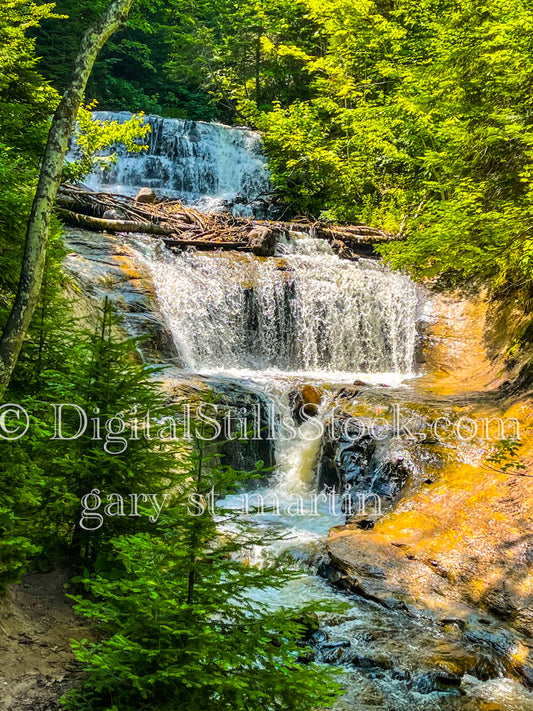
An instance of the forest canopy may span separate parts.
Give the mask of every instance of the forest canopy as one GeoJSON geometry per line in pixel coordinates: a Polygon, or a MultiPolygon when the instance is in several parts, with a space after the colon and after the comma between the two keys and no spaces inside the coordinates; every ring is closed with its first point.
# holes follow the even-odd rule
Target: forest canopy
{"type": "MultiPolygon", "coordinates": [[[[342,0],[273,0],[251,3],[240,0],[139,2],[131,25],[110,42],[99,60],[88,90],[88,100],[98,100],[102,109],[156,112],[169,116],[250,124],[262,130],[275,188],[294,211],[323,219],[363,222],[404,234],[406,239],[382,250],[392,264],[429,277],[443,273],[462,279],[494,279],[496,286],[528,285],[533,248],[530,237],[532,204],[531,180],[533,43],[533,11],[524,0],[489,0],[484,3],[444,0],[400,1],[342,0]]],[[[77,39],[100,4],[91,0],[58,0],[55,11],[69,16],[68,21],[44,17],[36,34],[40,71],[61,92],[77,39]]]]}

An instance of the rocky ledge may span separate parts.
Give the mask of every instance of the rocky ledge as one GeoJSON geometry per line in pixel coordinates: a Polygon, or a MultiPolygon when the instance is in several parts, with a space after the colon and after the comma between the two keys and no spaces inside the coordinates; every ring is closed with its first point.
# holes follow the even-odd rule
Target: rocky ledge
{"type": "MultiPolygon", "coordinates": [[[[531,395],[522,387],[519,392],[511,380],[512,373],[505,358],[505,343],[494,341],[494,315],[488,302],[448,296],[435,298],[433,313],[425,333],[422,360],[426,374],[411,382],[408,388],[396,393],[397,399],[427,417],[437,414],[456,423],[462,416],[497,429],[497,416],[507,428],[518,425],[521,435],[520,464],[502,468],[489,460],[497,434],[460,438],[452,436],[443,441],[428,436],[423,442],[406,446],[420,466],[409,471],[390,499],[387,509],[367,527],[358,520],[331,529],[327,543],[328,560],[320,572],[334,584],[391,610],[400,608],[419,616],[424,609],[440,624],[455,624],[461,637],[482,627],[490,644],[498,645],[515,674],[531,688],[533,684],[533,504],[533,451],[531,395]],[[505,644],[496,637],[507,634],[505,644]]],[[[372,399],[368,388],[365,403],[360,394],[344,406],[347,411],[368,413],[372,399]]],[[[524,363],[516,363],[514,375],[524,372],[524,363]]],[[[514,334],[507,333],[507,343],[514,334]]]]}

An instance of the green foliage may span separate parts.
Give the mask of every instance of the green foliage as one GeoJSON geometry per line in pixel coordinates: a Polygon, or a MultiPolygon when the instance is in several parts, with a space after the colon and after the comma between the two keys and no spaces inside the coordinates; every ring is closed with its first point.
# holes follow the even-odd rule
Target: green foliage
{"type": "Polygon", "coordinates": [[[138,362],[136,355],[137,341],[118,337],[109,304],[105,303],[97,327],[88,330],[83,323],[73,325],[71,309],[59,295],[53,268],[48,274],[42,303],[18,364],[8,397],[24,405],[30,416],[29,433],[19,440],[2,442],[3,455],[0,467],[0,586],[4,586],[23,572],[32,554],[40,550],[53,561],[59,555],[73,566],[92,566],[99,556],[105,558],[109,539],[116,535],[148,526],[144,518],[110,517],[98,531],[89,533],[80,526],[82,497],[95,488],[127,497],[131,493],[159,493],[168,486],[173,466],[182,454],[178,444],[172,449],[142,435],[144,422],[148,416],[156,421],[170,413],[162,401],[152,369],[138,362]],[[53,404],[69,403],[62,418],[62,440],[56,438],[58,431],[54,424],[53,404]],[[89,418],[86,430],[79,437],[80,415],[73,405],[83,409],[89,418]],[[140,435],[136,440],[128,426],[137,421],[140,435]],[[95,416],[102,422],[99,438],[92,425],[95,416]],[[115,417],[108,431],[104,425],[115,417]]]}
{"type": "Polygon", "coordinates": [[[306,614],[296,615],[294,610],[273,610],[261,601],[260,594],[279,587],[297,575],[275,563],[261,569],[242,563],[242,551],[263,541],[233,520],[232,526],[221,530],[208,506],[210,491],[223,495],[233,490],[244,476],[219,464],[212,447],[197,440],[195,449],[174,479],[174,504],[152,535],[146,534],[118,538],[114,542],[116,561],[114,569],[83,579],[91,597],[76,597],[78,611],[98,621],[108,638],[96,643],[76,642],[73,647],[87,674],[86,680],[63,700],[66,707],[77,711],[142,709],[229,709],[302,711],[329,703],[338,691],[331,674],[317,665],[300,662],[305,653],[306,614]]]}
{"type": "Polygon", "coordinates": [[[243,110],[264,132],[274,182],[280,194],[293,209],[331,220],[365,222],[406,235],[405,241],[385,246],[381,251],[395,268],[405,268],[422,277],[444,274],[457,280],[489,279],[496,288],[529,288],[531,283],[532,151],[531,105],[533,13],[526,2],[491,0],[482,7],[473,2],[458,4],[445,0],[403,1],[394,4],[359,0],[306,1],[310,18],[317,26],[314,49],[305,48],[304,75],[311,78],[309,99],[275,106],[273,111],[258,113],[256,106],[243,103],[243,110]]]}
{"type": "Polygon", "coordinates": [[[34,51],[35,42],[27,35],[43,21],[57,16],[53,14],[54,5],[49,3],[38,5],[22,0],[4,0],[0,6],[0,143],[21,149],[34,161],[39,156],[46,133],[47,122],[58,101],[58,94],[45,82],[36,70],[37,60],[34,51]]]}
{"type": "MultiPolygon", "coordinates": [[[[207,82],[202,49],[206,44],[195,36],[198,18],[203,17],[205,4],[171,0],[164,1],[140,0],[134,7],[127,27],[112,38],[100,53],[87,87],[86,95],[89,101],[97,100],[103,109],[153,113],[209,120],[216,117],[216,108],[205,87],[207,82]]],[[[102,4],[91,0],[58,0],[56,9],[68,19],[45,21],[36,33],[41,71],[60,92],[64,89],[68,80],[70,67],[77,51],[82,34],[100,12],[102,4]]]]}
{"type": "MultiPolygon", "coordinates": [[[[9,583],[17,580],[26,570],[32,560],[41,550],[38,521],[34,515],[38,509],[46,484],[45,475],[39,463],[32,458],[32,448],[27,441],[18,440],[10,442],[2,442],[2,460],[0,464],[0,595],[4,593],[9,583]]],[[[5,429],[17,432],[21,422],[14,412],[6,412],[5,429]]],[[[41,424],[37,418],[32,418],[31,427],[34,431],[40,429],[41,424]]],[[[23,405],[30,405],[26,399],[23,405]]]]}
{"type": "Polygon", "coordinates": [[[17,282],[22,254],[22,248],[26,225],[33,195],[35,173],[15,148],[4,144],[0,144],[0,248],[2,255],[2,269],[0,273],[0,323],[4,323],[12,294],[17,282]]]}
{"type": "Polygon", "coordinates": [[[148,146],[141,143],[150,131],[150,124],[144,123],[143,114],[135,115],[127,121],[123,122],[94,120],[90,112],[96,108],[96,102],[88,106],[79,109],[76,130],[74,135],[79,155],[75,161],[66,163],[63,172],[63,179],[70,182],[76,182],[81,180],[96,168],[109,168],[116,160],[116,153],[104,155],[109,148],[119,143],[123,145],[129,153],[138,153],[148,146]]]}
{"type": "Polygon", "coordinates": [[[518,476],[528,476],[523,473],[528,468],[518,459],[518,454],[523,445],[519,439],[513,438],[507,438],[497,442],[494,451],[487,461],[497,466],[498,470],[503,473],[518,476]]]}
{"type": "MultiPolygon", "coordinates": [[[[254,99],[261,108],[269,108],[276,99],[287,103],[296,98],[309,98],[309,84],[305,64],[309,52],[316,51],[313,40],[316,27],[309,17],[305,3],[285,0],[270,0],[266,3],[250,3],[243,0],[167,0],[163,2],[139,2],[127,28],[108,43],[98,59],[87,89],[88,100],[96,99],[104,109],[153,112],[169,116],[204,120],[221,119],[233,121],[241,115],[237,104],[254,99]]],[[[62,90],[68,79],[67,68],[73,59],[82,33],[98,12],[98,5],[91,0],[57,0],[57,10],[68,16],[67,20],[47,20],[36,34],[41,70],[57,89],[62,90]]]]}

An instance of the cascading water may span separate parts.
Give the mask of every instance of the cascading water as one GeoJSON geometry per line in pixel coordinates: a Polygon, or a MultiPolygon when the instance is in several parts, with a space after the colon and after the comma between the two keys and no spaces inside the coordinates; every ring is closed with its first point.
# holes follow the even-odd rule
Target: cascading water
{"type": "Polygon", "coordinates": [[[185,253],[179,256],[165,255],[150,262],[159,299],[187,366],[194,370],[298,372],[309,378],[343,379],[349,383],[356,373],[408,374],[412,369],[416,332],[415,326],[417,299],[413,283],[406,276],[391,273],[373,264],[360,266],[338,258],[323,240],[295,236],[281,247],[284,253],[278,258],[264,260],[248,255],[185,253]]]}
{"type": "MultiPolygon", "coordinates": [[[[279,246],[280,257],[265,260],[251,255],[206,254],[187,252],[177,255],[168,253],[148,256],[158,297],[186,366],[196,373],[245,380],[253,384],[273,403],[281,418],[291,421],[290,391],[304,382],[351,383],[361,377],[379,382],[397,382],[411,372],[415,347],[417,299],[414,285],[406,276],[392,273],[369,262],[363,265],[340,259],[323,240],[294,234],[279,246]]],[[[294,437],[276,437],[277,476],[274,481],[279,489],[293,492],[311,487],[320,441],[306,436],[306,423],[294,428],[294,437]]],[[[328,409],[324,403],[321,410],[325,415],[328,409]]]]}
{"type": "MultiPolygon", "coordinates": [[[[391,273],[375,265],[362,266],[340,259],[323,240],[293,234],[280,248],[280,257],[267,260],[248,255],[184,253],[180,255],[165,254],[149,260],[159,300],[187,367],[198,373],[246,379],[260,388],[282,417],[291,420],[288,393],[304,381],[341,382],[350,384],[362,374],[372,374],[379,382],[400,379],[410,372],[414,356],[417,297],[413,283],[405,276],[391,273]]],[[[278,473],[275,483],[283,490],[294,491],[311,486],[320,442],[306,437],[306,423],[294,429],[294,437],[278,437],[275,445],[278,473]]]]}
{"type": "MultiPolygon", "coordinates": [[[[312,434],[313,421],[296,424],[290,395],[312,382],[322,395],[314,420],[322,423],[327,416],[336,390],[357,380],[378,384],[397,384],[412,374],[416,340],[417,292],[408,277],[388,271],[375,263],[340,260],[325,242],[295,233],[279,245],[277,257],[263,259],[245,254],[185,252],[173,255],[150,240],[135,241],[151,270],[160,303],[182,358],[185,373],[200,374],[220,389],[250,391],[274,406],[278,416],[275,431],[276,473],[257,493],[276,497],[283,511],[252,514],[255,527],[282,534],[277,544],[241,553],[254,564],[288,549],[298,561],[307,561],[309,573],[278,591],[257,591],[257,596],[275,607],[338,600],[339,594],[314,574],[329,527],[345,520],[323,506],[308,510],[307,515],[292,517],[282,508],[287,498],[295,494],[304,498],[313,492],[314,471],[321,444],[312,434]]],[[[377,708],[398,711],[479,711],[490,708],[531,711],[530,695],[512,679],[464,676],[460,693],[454,684],[442,690],[446,674],[435,668],[433,656],[478,654],[476,646],[457,649],[457,639],[448,637],[427,619],[406,616],[403,610],[380,607],[370,601],[351,598],[344,612],[323,616],[315,647],[319,661],[344,665],[347,695],[334,705],[339,711],[377,708]]],[[[241,129],[149,117],[153,129],[149,151],[142,156],[122,156],[109,174],[91,176],[93,187],[132,192],[145,185],[193,199],[206,194],[216,198],[242,193],[252,198],[269,184],[257,135],[241,129]]],[[[221,502],[228,508],[240,508],[239,495],[221,502]]],[[[97,118],[128,118],[99,112],[97,118]]]]}
{"type": "MultiPolygon", "coordinates": [[[[271,191],[259,134],[244,128],[232,127],[217,123],[208,123],[177,119],[169,119],[151,115],[145,117],[145,121],[150,124],[151,130],[146,140],[149,149],[137,154],[128,154],[120,146],[116,149],[119,157],[118,161],[105,170],[99,169],[85,180],[86,184],[94,189],[133,195],[142,187],[150,187],[157,193],[170,197],[180,198],[190,203],[202,198],[205,210],[224,200],[233,200],[239,195],[244,203],[271,191]]],[[[133,114],[125,112],[117,113],[98,111],[93,113],[94,120],[126,122],[133,114]]]]}

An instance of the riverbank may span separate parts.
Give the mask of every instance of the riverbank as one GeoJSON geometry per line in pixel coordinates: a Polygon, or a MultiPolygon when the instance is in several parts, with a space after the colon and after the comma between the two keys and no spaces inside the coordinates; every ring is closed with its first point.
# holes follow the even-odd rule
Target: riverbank
{"type": "Polygon", "coordinates": [[[56,711],[61,708],[59,698],[77,683],[81,671],[71,648],[71,639],[94,638],[94,633],[87,619],[75,614],[71,603],[66,597],[65,587],[68,582],[67,572],[56,569],[48,572],[27,574],[19,584],[11,586],[6,595],[0,602],[0,654],[3,660],[0,672],[0,710],[5,711],[56,711]]]}

